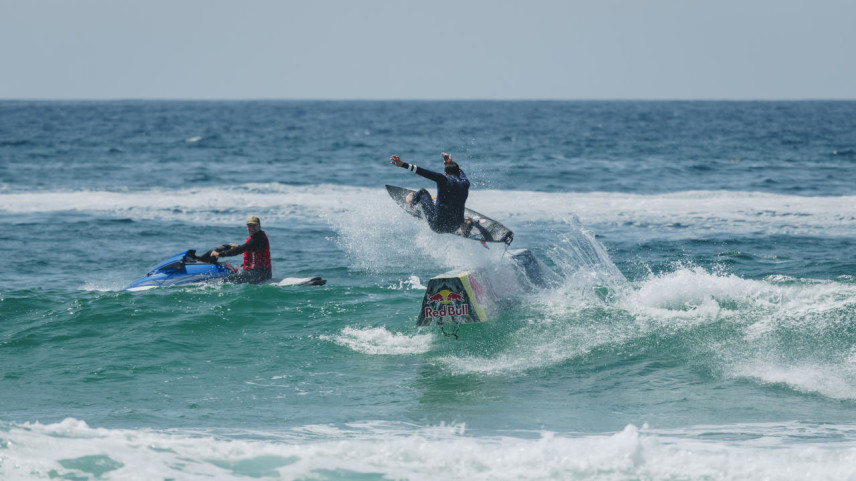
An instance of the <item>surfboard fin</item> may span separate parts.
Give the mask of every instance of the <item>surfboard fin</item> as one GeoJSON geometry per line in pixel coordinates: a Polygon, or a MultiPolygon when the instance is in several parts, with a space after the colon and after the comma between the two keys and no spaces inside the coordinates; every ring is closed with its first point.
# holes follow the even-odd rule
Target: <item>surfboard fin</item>
{"type": "Polygon", "coordinates": [[[512,231],[508,231],[500,240],[505,243],[505,244],[510,246],[512,242],[514,237],[514,233],[512,231]]]}

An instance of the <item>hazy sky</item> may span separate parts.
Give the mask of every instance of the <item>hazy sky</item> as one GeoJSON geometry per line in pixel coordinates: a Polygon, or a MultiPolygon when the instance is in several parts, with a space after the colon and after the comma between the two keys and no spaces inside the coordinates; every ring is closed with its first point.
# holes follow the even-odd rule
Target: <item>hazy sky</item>
{"type": "Polygon", "coordinates": [[[856,0],[711,0],[707,1],[623,0],[560,1],[450,0],[306,0],[0,0],[0,99],[634,99],[856,99],[856,0]]]}

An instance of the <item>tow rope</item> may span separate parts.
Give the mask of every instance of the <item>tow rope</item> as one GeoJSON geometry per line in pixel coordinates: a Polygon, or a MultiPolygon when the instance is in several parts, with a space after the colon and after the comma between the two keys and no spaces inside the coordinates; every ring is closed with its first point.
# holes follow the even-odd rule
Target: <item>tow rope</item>
{"type": "Polygon", "coordinates": [[[458,337],[457,333],[460,328],[460,323],[455,323],[455,330],[452,332],[446,332],[445,329],[445,325],[441,325],[441,331],[445,336],[450,337],[454,337],[457,341],[458,337]]]}

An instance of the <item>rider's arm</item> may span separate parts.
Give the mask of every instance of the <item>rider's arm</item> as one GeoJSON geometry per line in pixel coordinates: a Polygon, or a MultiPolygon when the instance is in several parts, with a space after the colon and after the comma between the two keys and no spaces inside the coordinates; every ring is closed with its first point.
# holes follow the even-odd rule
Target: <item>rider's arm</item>
{"type": "Polygon", "coordinates": [[[236,247],[231,248],[225,251],[220,252],[218,256],[224,257],[228,257],[238,255],[243,253],[247,251],[251,251],[255,250],[256,245],[260,242],[254,235],[246,243],[236,247]]]}
{"type": "Polygon", "coordinates": [[[421,176],[437,182],[439,185],[446,182],[447,180],[445,175],[421,168],[413,164],[409,164],[401,161],[400,157],[396,155],[393,155],[389,158],[392,164],[409,170],[421,176]]]}
{"type": "Polygon", "coordinates": [[[405,168],[421,176],[439,183],[440,182],[445,182],[446,178],[444,174],[439,173],[428,170],[417,166],[413,164],[402,163],[401,167],[405,168]]]}

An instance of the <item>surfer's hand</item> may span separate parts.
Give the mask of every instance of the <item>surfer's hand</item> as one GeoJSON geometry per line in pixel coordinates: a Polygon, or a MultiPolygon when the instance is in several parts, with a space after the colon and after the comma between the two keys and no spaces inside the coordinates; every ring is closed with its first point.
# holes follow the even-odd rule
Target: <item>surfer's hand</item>
{"type": "Polygon", "coordinates": [[[401,167],[403,163],[398,155],[392,155],[390,158],[390,163],[396,166],[397,166],[401,167]]]}
{"type": "Polygon", "coordinates": [[[448,164],[448,163],[452,162],[452,157],[450,154],[443,152],[442,151],[441,155],[443,158],[444,164],[448,164]]]}
{"type": "Polygon", "coordinates": [[[210,256],[216,259],[217,258],[219,257],[219,252],[215,250],[210,253],[210,256]]]}

